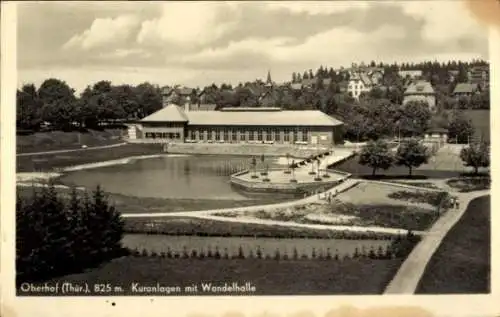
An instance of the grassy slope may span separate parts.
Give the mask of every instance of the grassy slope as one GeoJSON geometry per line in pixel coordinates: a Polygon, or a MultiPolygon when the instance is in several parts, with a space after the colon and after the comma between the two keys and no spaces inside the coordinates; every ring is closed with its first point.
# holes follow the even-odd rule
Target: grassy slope
{"type": "MultiPolygon", "coordinates": [[[[153,286],[157,282],[166,286],[188,286],[194,283],[198,284],[202,281],[220,284],[226,282],[253,283],[257,289],[256,295],[293,295],[348,294],[381,294],[387,284],[401,264],[401,259],[386,260],[352,259],[340,261],[302,260],[290,260],[284,261],[249,259],[243,260],[187,259],[152,258],[144,257],[124,257],[106,264],[99,268],[85,273],[62,277],[58,281],[85,281],[90,284],[106,281],[115,285],[121,285],[126,291],[125,295],[136,295],[129,292],[131,282],[146,283],[153,286]]],[[[210,295],[204,292],[191,295],[210,295]]]]}
{"type": "Polygon", "coordinates": [[[41,155],[21,157],[17,157],[17,172],[48,171],[52,170],[54,168],[58,168],[82,164],[111,160],[134,156],[154,154],[158,154],[162,153],[162,149],[160,145],[154,144],[129,144],[117,147],[93,150],[85,150],[74,152],[54,154],[41,155]]]}
{"type": "Polygon", "coordinates": [[[26,153],[48,151],[81,148],[82,145],[86,145],[89,147],[100,146],[114,144],[122,142],[120,137],[126,131],[117,129],[115,130],[110,130],[98,131],[90,130],[86,133],[54,131],[52,132],[40,132],[28,135],[18,135],[16,138],[16,147],[18,153],[26,153]]]}
{"type": "Polygon", "coordinates": [[[472,121],[472,123],[476,131],[475,132],[476,136],[481,137],[482,134],[486,140],[490,140],[490,110],[464,110],[464,116],[472,121]]]}
{"type": "Polygon", "coordinates": [[[485,196],[473,200],[469,205],[465,214],[449,232],[436,252],[431,259],[417,288],[417,293],[426,294],[446,293],[453,294],[480,293],[488,293],[490,289],[490,212],[490,196],[485,196]]]}

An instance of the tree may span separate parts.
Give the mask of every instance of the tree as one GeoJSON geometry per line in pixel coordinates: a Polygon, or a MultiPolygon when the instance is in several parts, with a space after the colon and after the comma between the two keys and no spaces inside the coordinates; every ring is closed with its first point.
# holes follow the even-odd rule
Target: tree
{"type": "Polygon", "coordinates": [[[41,108],[41,104],[38,95],[36,87],[32,84],[22,86],[21,90],[17,90],[16,105],[16,125],[18,128],[31,129],[38,129],[41,122],[40,112],[41,108]]]}
{"type": "Polygon", "coordinates": [[[364,146],[360,154],[359,160],[359,164],[368,166],[372,168],[372,176],[375,176],[377,169],[381,169],[386,170],[392,166],[393,160],[388,144],[385,141],[379,140],[370,142],[365,146],[364,146]]]}
{"type": "Polygon", "coordinates": [[[75,90],[70,87],[63,81],[52,78],[44,81],[38,91],[38,97],[42,106],[41,111],[41,119],[52,124],[57,128],[64,129],[70,128],[72,123],[76,118],[76,110],[75,106],[76,98],[74,95],[75,90]]]}
{"type": "Polygon", "coordinates": [[[417,140],[413,139],[400,145],[398,148],[395,159],[395,164],[408,167],[410,177],[412,174],[412,168],[418,168],[419,166],[428,162],[429,154],[426,147],[417,140]]]}
{"type": "Polygon", "coordinates": [[[403,134],[408,135],[421,135],[428,129],[430,120],[432,115],[428,105],[426,102],[410,101],[404,105],[401,114],[402,117],[401,120],[402,121],[401,126],[403,134]]]}
{"type": "Polygon", "coordinates": [[[452,114],[447,128],[448,130],[448,134],[450,139],[456,139],[456,142],[462,144],[467,143],[472,135],[474,135],[475,130],[473,126],[471,121],[464,118],[462,112],[455,110],[452,114]]]}
{"type": "Polygon", "coordinates": [[[482,142],[476,144],[472,144],[467,147],[462,149],[460,153],[460,157],[464,163],[465,166],[472,167],[474,168],[474,174],[478,174],[478,169],[481,167],[485,168],[490,166],[490,148],[486,143],[482,142]]]}
{"type": "Polygon", "coordinates": [[[252,157],[250,162],[251,168],[253,173],[252,178],[257,178],[256,171],[257,161],[255,157],[252,157]]]}
{"type": "Polygon", "coordinates": [[[122,250],[121,245],[123,226],[119,213],[108,205],[100,189],[96,191],[91,200],[88,195],[79,196],[74,188],[68,199],[58,194],[53,185],[49,184],[46,188],[39,190],[34,188],[31,196],[18,197],[16,207],[16,266],[17,282],[33,281],[47,279],[90,267],[121,254],[122,250]]]}

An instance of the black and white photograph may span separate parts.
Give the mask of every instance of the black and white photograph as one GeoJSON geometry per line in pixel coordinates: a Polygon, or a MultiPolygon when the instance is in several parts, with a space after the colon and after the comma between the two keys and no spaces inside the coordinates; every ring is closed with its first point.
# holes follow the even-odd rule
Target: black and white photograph
{"type": "Polygon", "coordinates": [[[15,150],[11,163],[15,173],[15,210],[3,209],[14,217],[15,297],[158,297],[313,295],[486,295],[492,294],[491,155],[490,99],[494,88],[488,27],[474,16],[467,1],[224,1],[20,2],[15,5],[17,14],[15,100],[15,150]]]}

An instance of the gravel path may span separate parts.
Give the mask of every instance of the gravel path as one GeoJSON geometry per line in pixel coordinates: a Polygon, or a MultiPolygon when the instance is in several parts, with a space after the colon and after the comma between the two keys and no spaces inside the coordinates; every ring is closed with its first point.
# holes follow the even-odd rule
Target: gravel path
{"type": "Polygon", "coordinates": [[[467,193],[453,193],[458,199],[460,208],[456,209],[450,209],[439,219],[425,235],[421,241],[413,250],[403,264],[386,289],[384,294],[412,294],[414,293],[423,274],[432,256],[436,251],[444,238],[451,228],[455,225],[465,212],[470,201],[478,197],[490,194],[489,189],[480,191],[467,193]]]}

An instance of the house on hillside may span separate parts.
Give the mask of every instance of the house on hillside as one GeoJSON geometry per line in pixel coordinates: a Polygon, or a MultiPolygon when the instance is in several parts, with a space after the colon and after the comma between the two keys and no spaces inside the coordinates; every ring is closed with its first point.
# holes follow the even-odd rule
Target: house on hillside
{"type": "Polygon", "coordinates": [[[290,85],[290,89],[293,91],[299,91],[303,88],[302,83],[293,83],[290,85]]]}
{"type": "Polygon", "coordinates": [[[372,68],[366,72],[369,77],[371,81],[374,85],[378,85],[382,84],[384,73],[383,69],[373,68],[372,68]]]}
{"type": "Polygon", "coordinates": [[[436,93],[430,82],[426,81],[416,81],[408,86],[404,92],[403,101],[403,105],[407,104],[408,102],[413,101],[425,102],[429,105],[429,110],[435,111],[436,107],[436,93]]]}
{"type": "Polygon", "coordinates": [[[316,84],[317,80],[314,78],[311,78],[307,79],[303,79],[301,83],[302,84],[302,88],[306,88],[313,89],[316,84]]]}
{"type": "Polygon", "coordinates": [[[490,74],[489,66],[476,66],[474,67],[473,67],[469,70],[468,75],[469,83],[473,84],[477,84],[484,88],[488,88],[489,86],[489,72],[490,74]]]}
{"type": "Polygon", "coordinates": [[[455,81],[457,78],[459,74],[459,71],[457,70],[452,70],[448,72],[448,80],[450,83],[455,81]]]}
{"type": "Polygon", "coordinates": [[[348,84],[348,88],[347,91],[350,95],[351,96],[357,100],[359,100],[359,98],[362,93],[366,93],[371,91],[374,86],[374,85],[367,73],[361,72],[359,73],[354,73],[352,74],[348,84]]]}
{"type": "Polygon", "coordinates": [[[479,84],[463,83],[458,83],[455,88],[453,92],[453,97],[457,98],[458,99],[461,97],[470,97],[475,94],[480,92],[480,88],[479,84]]]}
{"type": "Polygon", "coordinates": [[[397,72],[399,76],[404,79],[406,78],[417,79],[421,78],[423,75],[423,71],[421,70],[401,70],[397,72]]]}

